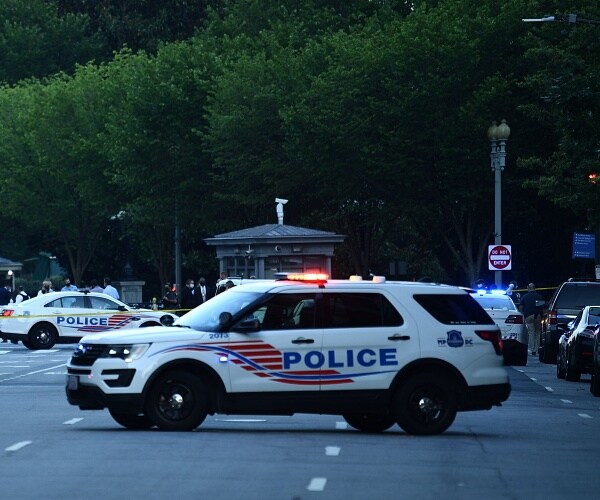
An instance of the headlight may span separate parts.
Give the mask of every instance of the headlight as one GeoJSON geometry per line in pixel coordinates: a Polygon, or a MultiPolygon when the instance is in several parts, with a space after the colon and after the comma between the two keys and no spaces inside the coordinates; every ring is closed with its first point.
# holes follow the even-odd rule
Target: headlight
{"type": "Polygon", "coordinates": [[[109,346],[106,352],[106,357],[111,358],[118,358],[122,359],[127,362],[132,362],[130,361],[136,360],[143,356],[150,346],[150,344],[132,344],[130,345],[119,345],[109,346]]]}

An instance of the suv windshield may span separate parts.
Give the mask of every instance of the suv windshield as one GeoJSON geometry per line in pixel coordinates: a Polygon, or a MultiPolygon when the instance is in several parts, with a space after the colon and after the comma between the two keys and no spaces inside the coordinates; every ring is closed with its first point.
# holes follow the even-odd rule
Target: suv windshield
{"type": "Polygon", "coordinates": [[[235,291],[229,290],[218,295],[192,310],[184,315],[173,324],[176,326],[184,326],[189,327],[195,330],[210,332],[217,332],[220,327],[220,315],[225,312],[229,313],[234,317],[243,309],[265,295],[263,293],[235,291]]]}
{"type": "Polygon", "coordinates": [[[561,288],[554,305],[554,309],[580,309],[588,305],[593,305],[600,304],[600,283],[567,283],[561,288]]]}

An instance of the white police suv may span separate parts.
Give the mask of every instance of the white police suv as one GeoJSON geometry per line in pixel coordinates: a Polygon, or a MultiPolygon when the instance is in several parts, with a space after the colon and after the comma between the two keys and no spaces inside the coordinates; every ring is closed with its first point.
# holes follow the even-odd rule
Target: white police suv
{"type": "Polygon", "coordinates": [[[120,330],[166,324],[170,325],[179,317],[169,313],[143,309],[135,309],[105,294],[82,291],[72,291],[70,292],[55,292],[41,295],[17,304],[11,304],[0,308],[0,337],[7,340],[20,341],[30,349],[50,349],[57,343],[76,343],[86,334],[96,332],[108,332],[113,333],[120,330]]]}
{"type": "Polygon", "coordinates": [[[83,410],[107,409],[116,422],[128,428],[158,428],[164,430],[193,430],[210,414],[250,414],[291,415],[295,413],[338,414],[359,431],[382,432],[396,423],[411,434],[439,434],[452,424],[458,411],[490,409],[508,399],[511,387],[503,364],[501,332],[486,312],[465,290],[450,286],[427,283],[387,282],[378,276],[371,280],[330,280],[320,275],[289,275],[284,279],[235,287],[220,294],[178,319],[172,327],[156,327],[130,333],[93,334],[84,337],[69,361],[66,388],[67,401],[83,410]]]}

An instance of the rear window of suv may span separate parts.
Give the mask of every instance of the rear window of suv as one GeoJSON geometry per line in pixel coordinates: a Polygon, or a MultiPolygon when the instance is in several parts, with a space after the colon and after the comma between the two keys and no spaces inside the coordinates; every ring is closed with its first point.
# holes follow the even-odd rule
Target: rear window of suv
{"type": "Polygon", "coordinates": [[[494,325],[495,323],[483,308],[468,294],[463,295],[453,294],[416,294],[413,298],[439,322],[448,325],[494,325]]]}
{"type": "Polygon", "coordinates": [[[600,283],[566,283],[561,288],[556,298],[553,308],[556,309],[581,309],[587,305],[600,305],[600,283]]]}

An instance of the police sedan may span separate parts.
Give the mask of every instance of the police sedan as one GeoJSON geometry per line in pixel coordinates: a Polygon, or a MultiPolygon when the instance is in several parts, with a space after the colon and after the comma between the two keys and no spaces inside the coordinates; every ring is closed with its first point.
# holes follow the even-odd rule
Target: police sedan
{"type": "Polygon", "coordinates": [[[510,365],[525,366],[527,362],[528,337],[523,314],[517,308],[511,297],[502,290],[481,290],[471,294],[476,301],[480,304],[499,327],[502,333],[503,343],[503,353],[505,364],[510,365]]]}
{"type": "Polygon", "coordinates": [[[20,341],[29,349],[49,349],[58,343],[73,343],[79,341],[85,334],[109,332],[126,329],[152,326],[171,325],[177,316],[169,313],[144,309],[135,309],[105,294],[82,291],[56,292],[42,295],[17,304],[11,304],[0,309],[0,337],[5,340],[20,341]]]}

